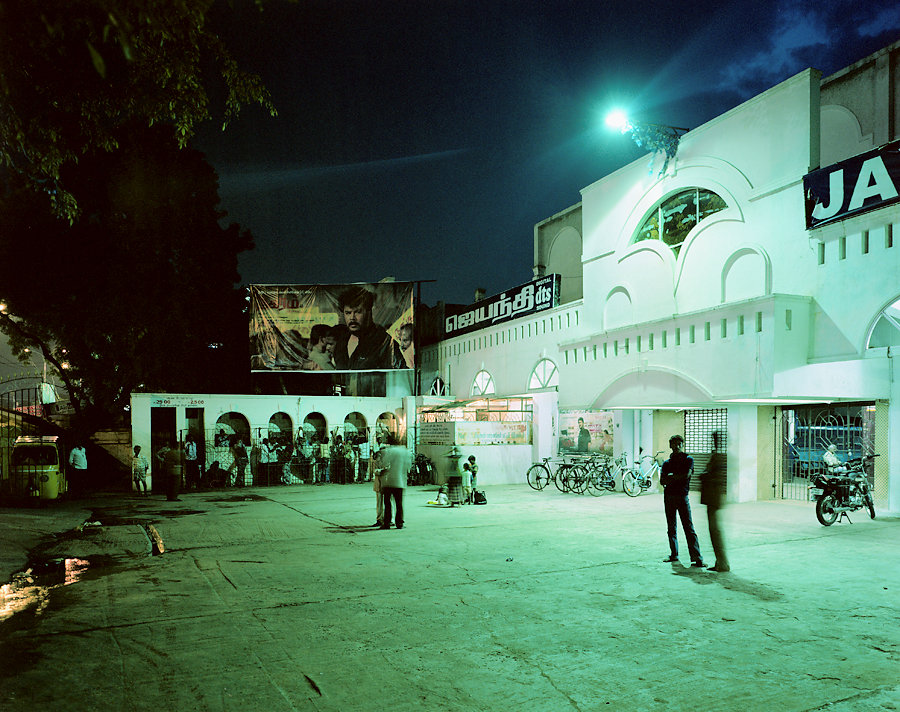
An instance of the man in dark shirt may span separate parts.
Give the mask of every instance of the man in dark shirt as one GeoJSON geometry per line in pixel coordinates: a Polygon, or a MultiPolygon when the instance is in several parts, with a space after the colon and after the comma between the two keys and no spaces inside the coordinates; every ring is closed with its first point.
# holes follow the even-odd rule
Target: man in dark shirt
{"type": "Polygon", "coordinates": [[[590,431],[585,426],[584,419],[579,416],[578,421],[579,431],[577,445],[577,452],[587,452],[589,449],[591,438],[590,431]]]}
{"type": "Polygon", "coordinates": [[[359,285],[347,288],[339,297],[338,306],[342,322],[335,330],[334,366],[338,370],[370,370],[394,368],[395,356],[399,356],[399,349],[385,329],[373,322],[372,313],[374,294],[359,285]]]}
{"type": "Polygon", "coordinates": [[[664,505],[668,529],[667,533],[670,547],[670,555],[665,562],[674,562],[678,560],[678,550],[676,512],[680,517],[693,567],[704,567],[699,547],[699,543],[692,521],[690,505],[688,497],[690,478],[693,468],[693,459],[682,452],[684,440],[681,435],[673,435],[668,442],[672,452],[670,458],[663,463],[659,479],[664,488],[664,505]]]}

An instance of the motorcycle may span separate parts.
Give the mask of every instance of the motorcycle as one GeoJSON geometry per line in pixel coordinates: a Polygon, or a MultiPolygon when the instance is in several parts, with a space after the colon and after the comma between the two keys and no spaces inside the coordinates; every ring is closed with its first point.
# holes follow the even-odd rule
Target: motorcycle
{"type": "Polygon", "coordinates": [[[848,513],[867,507],[871,519],[876,518],[874,504],[865,470],[866,461],[873,459],[877,454],[848,460],[842,467],[828,467],[824,473],[816,474],[809,489],[810,495],[816,500],[816,517],[823,526],[831,526],[839,516],[849,518],[848,513]]]}

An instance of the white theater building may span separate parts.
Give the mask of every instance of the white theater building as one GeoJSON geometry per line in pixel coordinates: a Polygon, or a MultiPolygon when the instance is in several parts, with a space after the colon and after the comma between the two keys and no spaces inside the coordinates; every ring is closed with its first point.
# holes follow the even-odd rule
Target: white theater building
{"type": "Polygon", "coordinates": [[[648,172],[648,155],[582,189],[580,202],[539,223],[534,230],[534,276],[561,274],[560,305],[537,314],[488,325],[423,350],[422,383],[452,400],[531,398],[532,446],[487,451],[478,459],[504,481],[522,481],[528,461],[556,453],[563,429],[570,432],[577,414],[608,414],[614,453],[660,452],[673,432],[686,434],[688,452],[704,456],[712,429],[727,432],[728,500],[807,499],[805,468],[817,464],[827,444],[835,443],[842,455],[877,452],[873,474],[877,509],[900,512],[900,372],[893,365],[900,352],[900,312],[891,309],[900,298],[900,160],[896,160],[898,132],[893,117],[900,116],[899,42],[825,79],[815,69],[808,69],[682,136],[676,154],[660,175],[664,157],[658,156],[648,172]],[[812,185],[825,185],[831,199],[806,193],[805,179],[812,185]]]}

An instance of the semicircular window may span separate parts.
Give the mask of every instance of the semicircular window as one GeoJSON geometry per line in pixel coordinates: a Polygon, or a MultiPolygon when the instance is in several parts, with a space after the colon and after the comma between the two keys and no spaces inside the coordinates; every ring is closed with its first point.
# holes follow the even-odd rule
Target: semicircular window
{"type": "Polygon", "coordinates": [[[707,217],[728,207],[726,202],[717,194],[706,189],[695,187],[678,192],[661,201],[648,215],[637,232],[633,242],[637,242],[650,239],[661,240],[675,251],[676,255],[688,234],[697,224],[707,217]]]}

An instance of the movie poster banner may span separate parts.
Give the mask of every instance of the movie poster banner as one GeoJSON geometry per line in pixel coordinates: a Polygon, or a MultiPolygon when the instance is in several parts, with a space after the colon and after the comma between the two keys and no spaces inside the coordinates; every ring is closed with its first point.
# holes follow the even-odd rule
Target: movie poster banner
{"type": "Polygon", "coordinates": [[[559,415],[560,432],[559,447],[559,452],[576,452],[612,454],[613,444],[613,411],[569,410],[560,410],[559,415]]]}
{"type": "Polygon", "coordinates": [[[366,371],[414,368],[414,283],[406,282],[331,285],[250,285],[250,325],[251,371],[302,371],[309,372],[366,371]]]}

